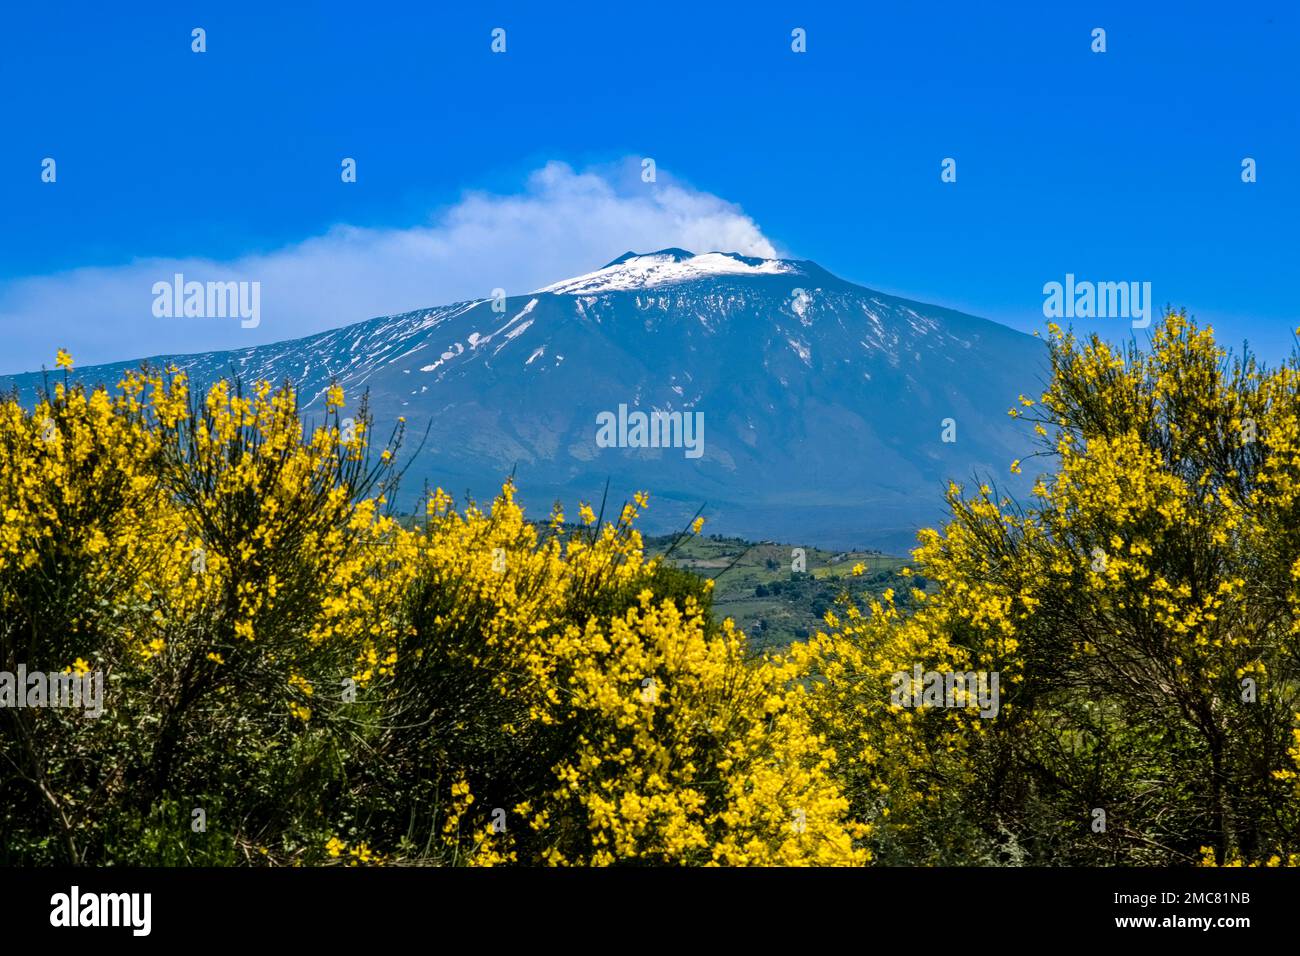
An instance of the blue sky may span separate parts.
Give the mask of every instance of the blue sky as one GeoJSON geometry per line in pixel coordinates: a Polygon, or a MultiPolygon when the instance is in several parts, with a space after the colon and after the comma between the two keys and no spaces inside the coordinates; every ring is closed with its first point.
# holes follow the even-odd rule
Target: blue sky
{"type": "MultiPolygon", "coordinates": [[[[67,344],[84,364],[185,348],[234,347],[473,295],[483,283],[514,290],[592,268],[681,224],[687,235],[731,238],[751,229],[773,248],[872,287],[973,312],[1026,330],[1042,326],[1042,284],[1065,277],[1150,281],[1156,302],[1184,305],[1234,343],[1246,338],[1270,360],[1288,352],[1299,320],[1300,223],[1300,8],[1295,4],[1122,3],[392,4],[144,3],[120,6],[50,2],[7,7],[0,35],[0,199],[5,228],[0,231],[0,373],[36,367],[67,344]],[[280,280],[263,327],[162,328],[149,313],[149,277],[170,278],[169,262],[280,280]],[[677,197],[645,212],[632,171],[648,155],[677,197]],[[586,230],[580,215],[594,188],[584,175],[611,184],[602,226],[586,230]],[[310,296],[312,269],[335,277],[318,308],[310,296]],[[574,218],[554,234],[535,232],[549,213],[574,218]],[[358,182],[339,181],[343,156],[357,158],[358,182]],[[806,28],[808,53],[791,53],[790,29],[806,28]],[[507,29],[507,53],[490,53],[492,28],[507,29]],[[206,28],[208,52],[191,53],[190,30],[206,28]],[[1258,183],[1241,183],[1242,158],[1258,161],[1258,183]],[[288,249],[301,260],[291,270],[265,265],[288,249]],[[57,183],[40,182],[42,158],[57,159],[57,183]],[[940,182],[942,158],[957,159],[957,183],[940,182]],[[1107,53],[1090,52],[1092,28],[1107,30],[1107,53]]],[[[1122,331],[1120,320],[1092,320],[1102,331],[1122,331]]]]}

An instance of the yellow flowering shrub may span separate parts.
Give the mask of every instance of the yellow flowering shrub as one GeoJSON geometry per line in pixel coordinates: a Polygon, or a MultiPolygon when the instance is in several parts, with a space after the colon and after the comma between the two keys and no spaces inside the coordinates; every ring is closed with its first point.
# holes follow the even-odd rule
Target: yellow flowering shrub
{"type": "Polygon", "coordinates": [[[949,673],[997,669],[992,659],[946,638],[955,625],[944,609],[926,605],[909,617],[897,610],[888,592],[864,612],[851,603],[841,615],[832,614],[827,630],[791,647],[786,655],[800,673],[816,675],[808,684],[802,703],[814,729],[830,742],[838,755],[832,771],[850,800],[853,819],[868,824],[868,845],[878,862],[893,864],[972,862],[989,849],[957,819],[961,800],[974,779],[971,754],[987,727],[973,699],[960,708],[915,708],[899,705],[893,698],[894,675],[913,671],[949,673]]]}
{"type": "Polygon", "coordinates": [[[34,408],[0,402],[0,661],[9,666],[108,673],[104,716],[93,721],[58,710],[12,710],[0,731],[0,756],[21,772],[0,775],[0,823],[7,859],[77,862],[599,864],[632,862],[745,864],[856,863],[866,857],[830,769],[835,757],[795,704],[802,687],[794,665],[747,662],[742,635],[711,619],[706,584],[645,555],[634,521],[649,499],[640,492],[610,521],[585,502],[571,528],[558,508],[541,524],[527,520],[509,482],[489,508],[458,507],[436,490],[419,517],[398,519],[391,510],[402,422],[380,449],[364,402],[345,418],[346,398],[336,385],[327,390],[325,421],[305,428],[293,389],[222,381],[197,394],[176,370],[130,372],[114,389],[87,390],[67,374],[72,359],[59,356],[63,377],[34,408]]]}
{"type": "Polygon", "coordinates": [[[1233,360],[1184,315],[1173,312],[1153,331],[1151,348],[1117,350],[1095,336],[1085,343],[1057,327],[1050,328],[1051,379],[1039,401],[1023,398],[1011,415],[1031,421],[1042,451],[1020,463],[1052,462],[1055,473],[1040,476],[1030,503],[1015,503],[982,485],[974,495],[950,487],[951,521],[943,531],[923,532],[916,569],[936,585],[918,619],[933,637],[964,648],[978,667],[999,669],[1004,702],[997,718],[964,735],[972,778],[961,794],[962,816],[1024,860],[1084,863],[1195,863],[1208,844],[1220,860],[1287,858],[1300,846],[1300,805],[1289,783],[1287,751],[1300,691],[1300,645],[1296,645],[1300,459],[1297,360],[1268,373],[1247,357],[1233,360]]]}
{"type": "Polygon", "coordinates": [[[0,400],[0,667],[105,677],[103,717],[52,708],[5,708],[0,727],[0,863],[454,865],[1288,864],[1300,856],[1300,357],[1273,371],[1228,355],[1182,314],[1169,314],[1142,351],[1049,329],[1050,381],[1038,399],[1021,396],[1011,415],[1031,424],[1039,450],[1011,464],[1016,473],[1044,465],[1029,501],[1015,502],[987,482],[946,490],[952,520],[919,536],[910,598],[844,599],[810,640],[755,657],[734,625],[713,615],[711,583],[646,554],[636,521],[651,503],[645,492],[620,505],[578,501],[570,524],[560,504],[539,519],[526,515],[509,480],[491,503],[456,503],[438,488],[411,515],[394,512],[404,422],[381,439],[366,408],[330,386],[321,422],[306,426],[292,388],[222,381],[199,393],[176,370],[130,372],[112,390],[78,385],[66,353],[44,394],[30,405],[0,400]],[[896,699],[899,677],[917,673],[997,676],[996,704],[896,699]]]}

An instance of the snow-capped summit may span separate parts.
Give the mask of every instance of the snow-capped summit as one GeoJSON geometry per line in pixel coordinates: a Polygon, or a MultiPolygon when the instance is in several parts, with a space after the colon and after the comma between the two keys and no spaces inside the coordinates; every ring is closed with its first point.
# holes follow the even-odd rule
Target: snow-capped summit
{"type": "Polygon", "coordinates": [[[804,271],[799,264],[786,260],[749,257],[734,253],[712,252],[697,255],[679,248],[669,248],[646,254],[640,254],[629,251],[597,271],[557,282],[539,289],[537,293],[549,293],[579,295],[617,291],[628,291],[681,283],[714,276],[802,275],[804,271]]]}

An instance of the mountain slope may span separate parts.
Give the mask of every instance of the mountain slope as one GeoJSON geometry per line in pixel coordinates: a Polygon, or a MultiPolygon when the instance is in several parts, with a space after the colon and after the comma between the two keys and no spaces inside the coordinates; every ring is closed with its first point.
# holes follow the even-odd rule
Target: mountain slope
{"type": "MultiPolygon", "coordinates": [[[[431,424],[429,439],[408,474],[408,495],[414,496],[425,478],[454,492],[488,497],[513,467],[527,503],[538,512],[559,496],[573,515],[577,497],[597,501],[608,477],[616,505],[638,488],[652,492],[647,527],[661,530],[685,519],[707,500],[713,529],[753,537],[900,551],[913,544],[915,528],[941,519],[945,481],[987,474],[1023,494],[1025,481],[1008,476],[1007,465],[1027,451],[1028,435],[1005,414],[1019,393],[1035,392],[1043,377],[1045,350],[1036,339],[972,316],[883,294],[843,281],[810,262],[669,249],[646,255],[627,253],[596,272],[553,284],[528,295],[475,301],[370,320],[295,341],[222,353],[158,357],[152,363],[175,363],[201,385],[233,370],[247,379],[294,380],[308,413],[320,409],[327,385],[336,376],[351,397],[368,388],[381,436],[395,417],[404,415],[414,436],[431,424]],[[638,410],[703,414],[703,454],[692,459],[683,448],[610,448],[597,445],[597,415],[617,412],[638,410]],[[942,421],[956,420],[956,443],[941,441],[942,421]]],[[[89,381],[115,381],[132,362],[78,370],[89,381]]],[[[28,374],[0,380],[30,400],[41,376],[28,374]]]]}

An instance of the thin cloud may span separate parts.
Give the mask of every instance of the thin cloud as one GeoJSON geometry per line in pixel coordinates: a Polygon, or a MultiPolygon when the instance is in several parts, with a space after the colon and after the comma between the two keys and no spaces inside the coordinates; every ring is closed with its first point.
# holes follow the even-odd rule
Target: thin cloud
{"type": "Polygon", "coordinates": [[[595,270],[620,253],[676,246],[696,251],[730,251],[769,258],[778,251],[738,205],[672,181],[661,170],[656,183],[642,183],[639,164],[630,160],[617,165],[580,171],[554,161],[531,173],[519,194],[468,193],[424,227],[375,229],[343,225],[274,252],[230,260],[152,258],[108,268],[95,267],[19,279],[0,285],[0,327],[8,344],[0,373],[27,371],[51,364],[56,348],[68,348],[80,366],[164,354],[239,348],[292,338],[376,316],[491,295],[493,288],[520,295],[562,278],[595,270]],[[261,283],[261,321],[257,328],[242,328],[237,318],[157,318],[153,313],[153,284],[171,281],[178,272],[188,281],[261,283]]]}

